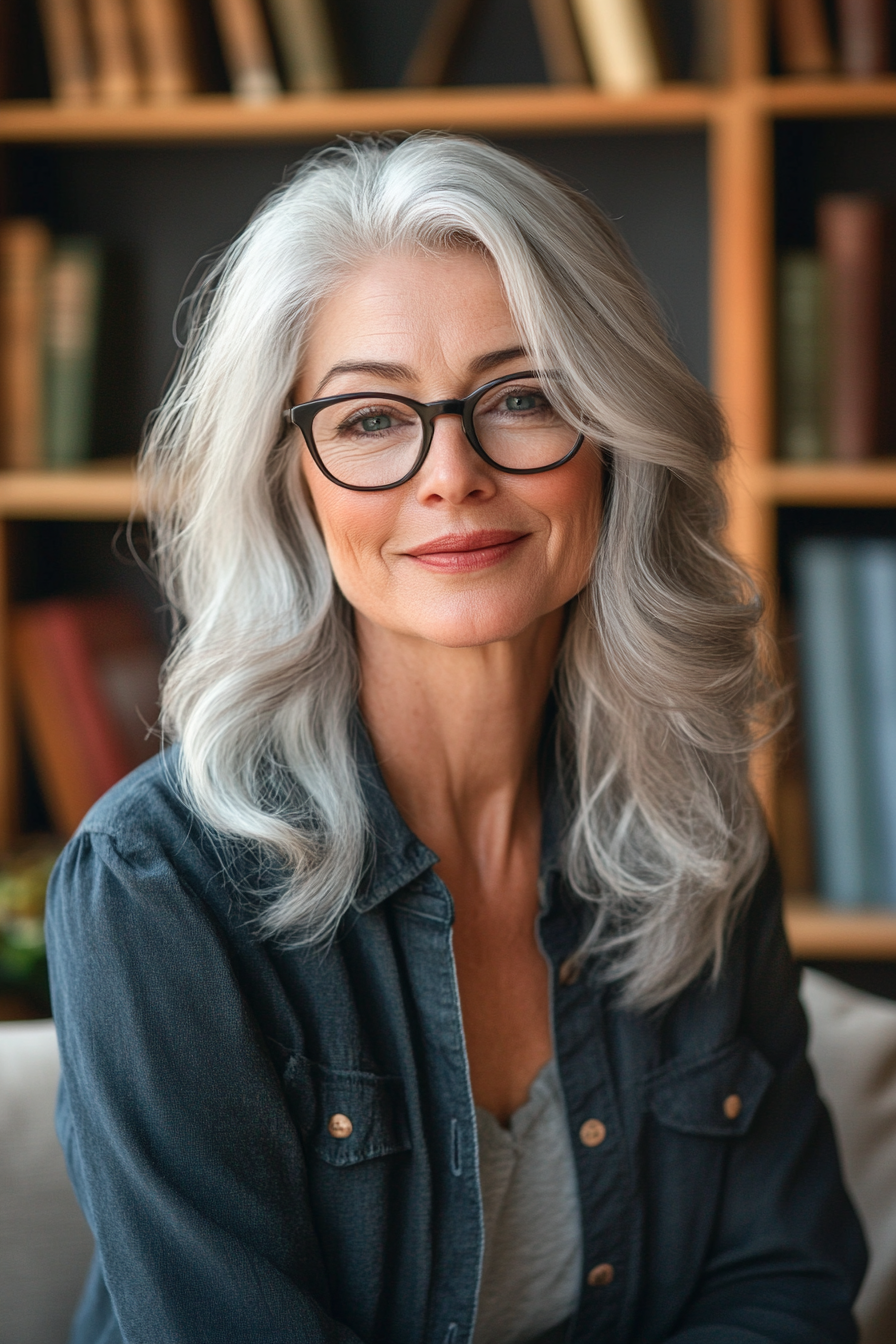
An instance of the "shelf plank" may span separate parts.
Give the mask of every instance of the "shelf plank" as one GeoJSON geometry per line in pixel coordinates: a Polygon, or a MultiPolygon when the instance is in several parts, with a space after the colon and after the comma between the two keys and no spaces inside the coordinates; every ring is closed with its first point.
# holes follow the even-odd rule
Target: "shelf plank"
{"type": "Polygon", "coordinates": [[[746,93],[758,108],[778,117],[851,117],[896,115],[896,74],[868,80],[779,78],[755,82],[746,93]]]}
{"type": "Polygon", "coordinates": [[[707,85],[680,83],[633,95],[599,93],[589,86],[521,86],[359,90],[327,94],[286,95],[255,104],[223,95],[204,95],[169,104],[92,105],[69,107],[45,100],[0,101],[0,142],[132,142],[295,139],[316,140],[342,134],[436,127],[494,133],[559,133],[603,128],[674,127],[705,124],[713,115],[719,93],[707,85]]]}
{"type": "Polygon", "coordinates": [[[125,520],[137,511],[133,463],[116,463],[109,465],[92,465],[79,469],[51,471],[0,471],[0,517],[24,519],[125,520]]]}
{"type": "Polygon", "coordinates": [[[883,506],[896,505],[896,459],[881,460],[862,463],[817,463],[795,464],[780,462],[758,464],[751,468],[747,465],[741,469],[746,475],[745,482],[753,498],[763,503],[780,505],[883,506]]]}
{"type": "Polygon", "coordinates": [[[807,898],[791,898],[785,901],[784,914],[785,927],[794,957],[804,960],[896,960],[896,914],[872,910],[842,911],[827,908],[807,898]]]}

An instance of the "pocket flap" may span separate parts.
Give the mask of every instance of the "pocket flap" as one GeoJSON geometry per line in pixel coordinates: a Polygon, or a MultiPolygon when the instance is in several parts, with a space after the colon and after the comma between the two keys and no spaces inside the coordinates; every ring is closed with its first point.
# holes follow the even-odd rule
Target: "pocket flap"
{"type": "Polygon", "coordinates": [[[411,1149],[405,1112],[403,1083],[401,1079],[357,1070],[342,1070],[321,1065],[294,1054],[286,1066],[284,1081],[303,1140],[319,1156],[333,1165],[343,1166],[411,1149]]]}
{"type": "Polygon", "coordinates": [[[648,1105],[661,1124],[684,1133],[713,1137],[741,1136],[747,1132],[774,1072],[771,1066],[746,1037],[740,1037],[728,1045],[701,1058],[681,1063],[674,1062],[657,1071],[648,1084],[648,1105]]]}

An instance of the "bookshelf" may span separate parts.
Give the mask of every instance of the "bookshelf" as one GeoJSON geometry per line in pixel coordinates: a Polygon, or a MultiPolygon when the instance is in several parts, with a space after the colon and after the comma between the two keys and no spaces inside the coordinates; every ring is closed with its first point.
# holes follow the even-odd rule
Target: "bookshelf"
{"type": "MultiPolygon", "coordinates": [[[[896,459],[854,465],[791,465],[774,460],[773,282],[775,251],[774,131],[778,122],[795,119],[825,121],[896,117],[896,75],[866,81],[769,77],[769,15],[765,0],[728,0],[731,29],[730,79],[724,84],[675,83],[638,95],[608,95],[583,87],[513,86],[424,89],[364,89],[320,95],[288,95],[252,105],[213,93],[166,105],[62,107],[44,100],[0,101],[0,147],[82,147],[98,152],[133,147],[215,147],[286,142],[318,143],[339,134],[429,128],[475,132],[508,139],[699,131],[706,135],[709,221],[710,326],[712,382],[728,417],[736,450],[728,478],[731,544],[763,582],[774,609],[777,586],[776,526],[778,509],[791,506],[896,507],[896,459]]],[[[56,473],[0,473],[0,597],[8,590],[7,533],[9,524],[50,519],[124,520],[135,506],[132,467],[125,461],[56,473]]],[[[803,957],[896,960],[896,916],[869,912],[835,913],[802,896],[788,900],[787,927],[795,952],[803,957]]],[[[15,833],[16,807],[12,714],[6,659],[6,607],[0,604],[0,846],[15,833]]],[[[774,828],[776,813],[774,765],[767,759],[756,774],[774,828]]]]}

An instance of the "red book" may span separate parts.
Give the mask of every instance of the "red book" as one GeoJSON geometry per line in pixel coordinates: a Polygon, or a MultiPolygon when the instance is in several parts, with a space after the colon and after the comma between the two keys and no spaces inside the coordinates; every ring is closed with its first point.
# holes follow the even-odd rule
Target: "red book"
{"type": "Polygon", "coordinates": [[[161,653],[140,606],[122,597],[59,599],[23,605],[13,610],[11,635],[13,670],[28,742],[53,824],[60,833],[70,835],[90,807],[115,783],[158,749],[147,729],[156,721],[161,653]]]}
{"type": "Polygon", "coordinates": [[[810,76],[828,73],[834,68],[834,53],[822,0],[775,0],[774,13],[779,54],[783,70],[789,74],[810,76]]]}
{"type": "Polygon", "coordinates": [[[886,211],[882,201],[863,195],[834,195],[822,198],[818,208],[818,236],[828,290],[829,346],[830,445],[833,458],[856,461],[873,455],[881,449],[881,356],[886,278],[886,211]]]}
{"type": "Polygon", "coordinates": [[[884,73],[889,67],[889,32],[887,0],[838,0],[838,13],[841,63],[844,74],[854,78],[868,78],[884,73]]]}

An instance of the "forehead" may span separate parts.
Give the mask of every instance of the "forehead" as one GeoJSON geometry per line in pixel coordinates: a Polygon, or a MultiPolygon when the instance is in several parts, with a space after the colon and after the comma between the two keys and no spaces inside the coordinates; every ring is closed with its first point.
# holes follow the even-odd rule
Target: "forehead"
{"type": "Polygon", "coordinates": [[[476,354],[471,347],[483,342],[493,349],[498,331],[506,338],[515,334],[515,327],[496,268],[486,256],[471,250],[455,250],[437,254],[386,255],[369,259],[350,273],[339,287],[321,303],[310,330],[305,359],[311,363],[350,353],[406,360],[411,346],[419,359],[439,353],[453,363],[458,356],[476,354]]]}

